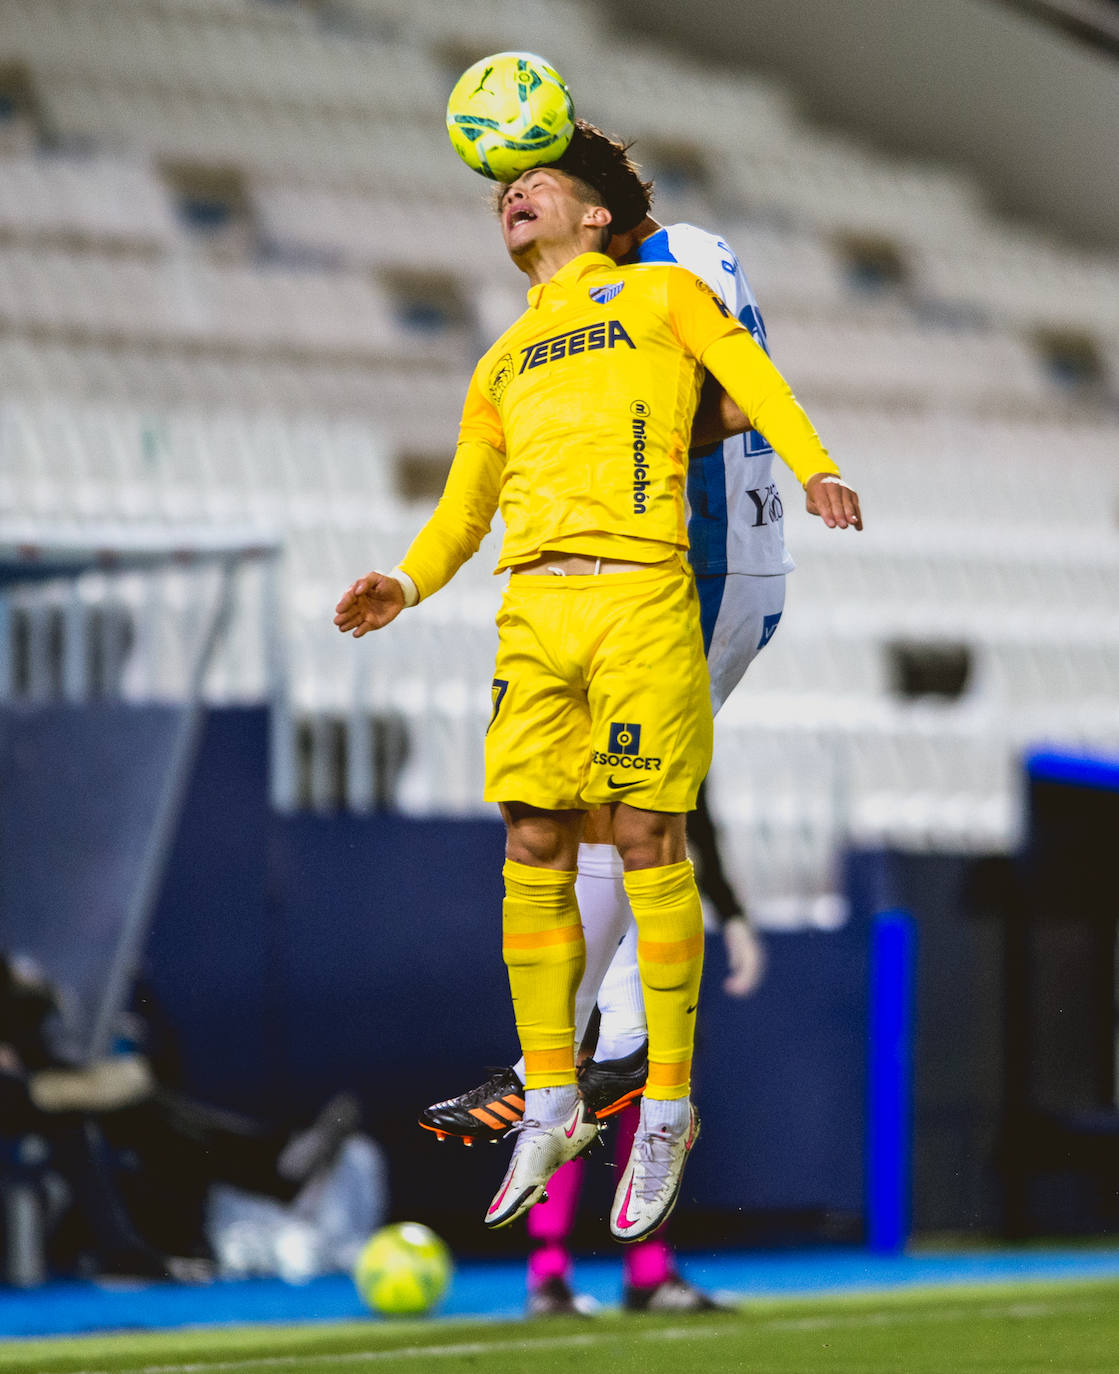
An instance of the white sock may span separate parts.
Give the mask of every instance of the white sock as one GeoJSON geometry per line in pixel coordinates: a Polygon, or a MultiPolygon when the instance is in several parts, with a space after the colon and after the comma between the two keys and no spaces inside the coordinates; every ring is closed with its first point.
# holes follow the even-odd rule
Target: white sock
{"type": "Polygon", "coordinates": [[[690,1119],[690,1098],[667,1100],[651,1099],[647,1096],[642,1098],[640,1132],[660,1131],[674,1138],[679,1138],[687,1130],[690,1119]]]}
{"type": "Polygon", "coordinates": [[[616,953],[599,989],[598,1004],[601,1014],[600,1030],[594,1057],[599,1062],[626,1057],[641,1047],[647,1038],[647,1031],[643,993],[637,959],[637,930],[632,924],[616,953]]]}
{"type": "Polygon", "coordinates": [[[525,1119],[538,1121],[544,1125],[553,1125],[566,1120],[573,1111],[578,1100],[578,1090],[575,1084],[525,1090],[525,1119]]]}
{"type": "Polygon", "coordinates": [[[575,892],[584,931],[586,951],[585,971],[576,994],[575,1017],[575,1043],[579,1045],[588,1025],[598,997],[600,985],[628,929],[635,929],[632,913],[624,887],[624,870],[620,854],[611,844],[584,844],[579,845],[575,892]]]}

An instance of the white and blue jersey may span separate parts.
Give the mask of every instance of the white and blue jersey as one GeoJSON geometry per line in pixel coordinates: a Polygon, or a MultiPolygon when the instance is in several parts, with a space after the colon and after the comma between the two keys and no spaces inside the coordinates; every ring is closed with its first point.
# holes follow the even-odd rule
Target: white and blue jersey
{"type": "MultiPolygon", "coordinates": [[[[772,477],[773,449],[758,431],[748,431],[707,449],[694,450],[690,456],[688,481],[690,560],[696,575],[736,573],[771,575],[790,571],[794,565],[784,545],[782,504],[772,477]]],[[[641,242],[633,253],[634,260],[644,262],[675,262],[701,277],[724,301],[731,313],[750,330],[757,343],[768,351],[765,329],[756,298],[737,258],[725,241],[688,223],[663,227],[641,242]]]]}
{"type": "MultiPolygon", "coordinates": [[[[784,605],[784,574],[795,566],[784,544],[782,502],[772,475],[773,450],[760,432],[750,431],[709,447],[691,451],[687,481],[689,558],[696,577],[704,639],[711,679],[713,709],[717,711],[776,628],[784,605]]],[[[641,242],[633,252],[635,262],[675,262],[703,278],[768,353],[765,328],[756,299],[736,255],[723,239],[687,223],[662,227],[641,242]]]]}

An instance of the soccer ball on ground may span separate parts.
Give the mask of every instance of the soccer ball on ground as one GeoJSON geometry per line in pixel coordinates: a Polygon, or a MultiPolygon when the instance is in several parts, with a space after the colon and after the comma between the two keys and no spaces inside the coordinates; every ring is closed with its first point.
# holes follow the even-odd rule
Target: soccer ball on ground
{"type": "Polygon", "coordinates": [[[453,88],[448,104],[446,120],[451,143],[464,162],[473,170],[495,180],[510,182],[532,167],[558,159],[567,148],[574,130],[574,104],[563,78],[544,59],[527,52],[503,52],[481,59],[465,71],[453,88]]]}
{"type": "Polygon", "coordinates": [[[388,1225],[375,1232],[361,1251],[354,1269],[354,1282],[361,1297],[371,1308],[386,1315],[422,1315],[436,1306],[447,1290],[453,1269],[452,1257],[446,1244],[429,1228],[419,1223],[409,1222],[388,1225]]]}

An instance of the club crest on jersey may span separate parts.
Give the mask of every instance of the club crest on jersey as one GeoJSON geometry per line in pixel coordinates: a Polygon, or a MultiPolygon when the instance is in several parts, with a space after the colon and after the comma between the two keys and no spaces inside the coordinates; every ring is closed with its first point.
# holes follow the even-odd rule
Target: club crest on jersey
{"type": "Polygon", "coordinates": [[[606,304],[613,300],[622,290],[625,282],[619,281],[589,289],[590,299],[599,304],[606,304]]]}
{"type": "Polygon", "coordinates": [[[496,406],[499,402],[514,375],[514,365],[512,355],[507,352],[499,359],[490,376],[488,384],[488,391],[490,398],[496,406]]]}

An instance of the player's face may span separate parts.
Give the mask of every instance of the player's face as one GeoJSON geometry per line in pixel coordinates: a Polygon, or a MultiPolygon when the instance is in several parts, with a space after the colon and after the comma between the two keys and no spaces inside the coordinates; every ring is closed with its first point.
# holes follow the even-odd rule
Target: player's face
{"type": "Polygon", "coordinates": [[[527,172],[504,189],[499,204],[503,237],[508,252],[515,258],[543,244],[564,242],[575,237],[594,211],[577,193],[573,179],[561,172],[538,167],[527,172]]]}

